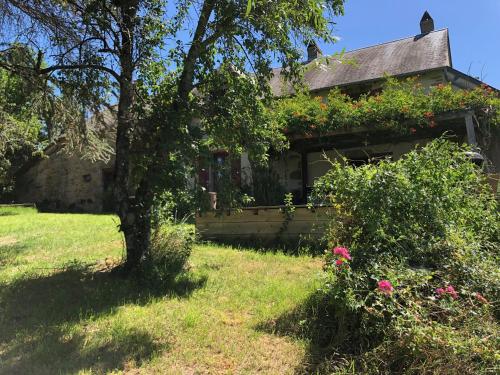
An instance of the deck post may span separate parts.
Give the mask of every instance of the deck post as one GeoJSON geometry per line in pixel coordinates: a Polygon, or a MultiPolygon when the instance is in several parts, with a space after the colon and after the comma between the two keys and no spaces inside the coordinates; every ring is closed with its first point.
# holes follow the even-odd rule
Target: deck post
{"type": "Polygon", "coordinates": [[[466,114],[465,119],[467,135],[468,143],[475,146],[477,145],[477,141],[474,127],[472,113],[470,113],[470,112],[466,114]]]}
{"type": "Polygon", "coordinates": [[[303,202],[307,204],[307,191],[308,171],[307,153],[302,151],[301,155],[301,161],[302,181],[302,188],[303,202]]]}

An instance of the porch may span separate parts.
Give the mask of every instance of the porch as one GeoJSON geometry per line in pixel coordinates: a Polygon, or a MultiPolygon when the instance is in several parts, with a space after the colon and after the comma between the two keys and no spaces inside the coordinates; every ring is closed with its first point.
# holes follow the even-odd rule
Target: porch
{"type": "MultiPolygon", "coordinates": [[[[304,240],[317,241],[323,236],[328,225],[328,207],[307,207],[309,195],[316,179],[324,175],[330,167],[330,160],[342,158],[348,163],[356,165],[373,162],[383,158],[397,160],[416,147],[422,146],[445,133],[453,141],[482,147],[481,154],[476,162],[481,163],[487,159],[489,174],[500,169],[500,151],[497,140],[498,134],[493,135],[494,142],[489,142],[489,147],[485,147],[485,136],[473,118],[473,112],[463,111],[442,115],[437,118],[438,126],[431,128],[419,128],[415,134],[396,134],[390,131],[362,128],[338,130],[333,133],[319,136],[289,135],[290,149],[286,152],[274,155],[270,168],[277,177],[271,182],[262,180],[251,168],[247,157],[242,158],[238,174],[240,180],[252,185],[254,195],[259,189],[265,198],[256,200],[256,207],[244,208],[236,210],[215,210],[196,214],[196,228],[201,238],[205,240],[227,242],[271,244],[275,242],[296,244],[304,240]],[[294,213],[289,213],[285,206],[275,205],[283,202],[283,192],[293,194],[294,213]],[[279,185],[280,189],[272,193],[268,190],[279,185]]],[[[498,175],[490,174],[492,189],[496,191],[498,183],[498,175]]],[[[216,207],[216,199],[211,204],[216,207]]]]}
{"type": "Polygon", "coordinates": [[[196,214],[196,227],[198,235],[204,240],[232,243],[246,244],[261,244],[267,246],[280,243],[316,242],[322,238],[329,223],[329,207],[309,207],[305,205],[296,205],[291,212],[290,207],[280,206],[266,206],[246,208],[235,210],[215,210],[196,214]]]}

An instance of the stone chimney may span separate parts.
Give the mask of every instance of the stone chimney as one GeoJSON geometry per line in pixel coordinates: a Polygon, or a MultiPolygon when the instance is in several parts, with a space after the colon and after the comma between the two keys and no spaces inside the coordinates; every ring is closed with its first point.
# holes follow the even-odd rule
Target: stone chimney
{"type": "Polygon", "coordinates": [[[309,62],[321,56],[322,56],[322,51],[314,41],[310,41],[307,47],[307,52],[308,56],[307,58],[307,62],[309,62]]]}
{"type": "Polygon", "coordinates": [[[429,13],[425,11],[420,22],[421,33],[424,34],[434,31],[434,22],[432,18],[429,13]]]}

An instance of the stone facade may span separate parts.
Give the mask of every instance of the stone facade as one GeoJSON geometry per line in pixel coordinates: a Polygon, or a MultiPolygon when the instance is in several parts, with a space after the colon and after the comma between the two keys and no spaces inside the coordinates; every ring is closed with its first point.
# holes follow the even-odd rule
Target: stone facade
{"type": "Polygon", "coordinates": [[[78,154],[69,155],[61,151],[47,150],[47,157],[33,163],[28,167],[16,178],[16,200],[21,203],[34,203],[42,210],[72,212],[87,212],[98,213],[112,210],[111,202],[112,186],[112,171],[114,160],[94,162],[82,159],[78,154]]]}

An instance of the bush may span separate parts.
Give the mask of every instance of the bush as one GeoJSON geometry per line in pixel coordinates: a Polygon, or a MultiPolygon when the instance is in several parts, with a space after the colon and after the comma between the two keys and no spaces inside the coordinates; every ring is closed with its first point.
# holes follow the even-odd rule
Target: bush
{"type": "Polygon", "coordinates": [[[479,373],[492,369],[500,355],[494,339],[498,336],[498,300],[500,287],[499,258],[500,253],[498,206],[481,170],[468,160],[465,147],[440,139],[396,162],[385,161],[356,168],[333,162],[332,169],[315,185],[315,199],[333,205],[332,225],[327,237],[334,251],[327,255],[325,267],[328,281],[324,288],[330,302],[336,344],[364,354],[357,359],[365,372],[393,371],[411,373],[448,373],[456,368],[479,373]]]}
{"type": "Polygon", "coordinates": [[[182,225],[165,225],[154,231],[151,240],[150,252],[147,263],[148,276],[160,281],[171,281],[178,275],[186,271],[188,260],[191,254],[193,244],[195,239],[194,232],[194,228],[190,225],[180,224],[182,225]]]}
{"type": "Polygon", "coordinates": [[[175,191],[165,190],[155,194],[152,207],[152,227],[157,228],[166,225],[189,222],[194,222],[195,213],[197,209],[208,209],[208,197],[203,196],[202,190],[198,187],[190,188],[186,187],[183,189],[179,189],[175,191]]]}

